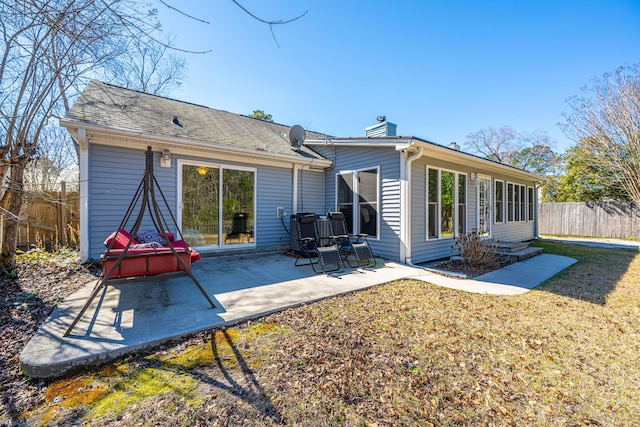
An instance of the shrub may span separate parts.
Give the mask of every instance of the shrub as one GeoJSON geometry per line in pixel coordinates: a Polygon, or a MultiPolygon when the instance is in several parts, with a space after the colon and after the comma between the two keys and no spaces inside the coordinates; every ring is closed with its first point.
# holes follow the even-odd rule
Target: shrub
{"type": "Polygon", "coordinates": [[[454,241],[453,250],[461,257],[464,264],[473,267],[483,267],[492,265],[497,262],[497,253],[498,242],[492,238],[483,238],[477,230],[473,229],[472,231],[458,236],[454,241]]]}

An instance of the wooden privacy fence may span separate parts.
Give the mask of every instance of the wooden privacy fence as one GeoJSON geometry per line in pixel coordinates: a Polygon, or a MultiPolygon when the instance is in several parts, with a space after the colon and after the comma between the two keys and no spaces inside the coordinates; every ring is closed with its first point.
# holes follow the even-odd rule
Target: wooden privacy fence
{"type": "Polygon", "coordinates": [[[627,238],[640,238],[640,204],[632,202],[612,202],[567,202],[557,203],[547,202],[539,204],[538,214],[539,222],[538,230],[539,234],[594,237],[627,238]]]}
{"type": "Polygon", "coordinates": [[[31,193],[25,199],[20,215],[18,234],[18,248],[25,250],[35,245],[56,246],[77,246],[79,239],[79,208],[80,202],[78,192],[68,193],[63,182],[60,191],[35,194],[31,193]]]}

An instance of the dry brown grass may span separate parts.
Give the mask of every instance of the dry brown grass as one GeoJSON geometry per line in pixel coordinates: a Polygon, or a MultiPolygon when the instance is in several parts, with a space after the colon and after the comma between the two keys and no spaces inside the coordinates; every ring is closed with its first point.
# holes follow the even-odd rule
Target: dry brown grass
{"type": "Polygon", "coordinates": [[[153,354],[131,357],[115,364],[54,382],[50,387],[60,387],[59,381],[83,383],[82,391],[98,390],[95,399],[73,409],[63,405],[72,396],[53,397],[25,417],[30,425],[44,418],[52,423],[175,425],[282,425],[329,426],[343,425],[384,426],[534,425],[539,426],[637,426],[640,415],[640,258],[637,252],[543,243],[546,252],[574,256],[579,262],[535,291],[512,297],[469,294],[416,281],[398,281],[361,292],[278,313],[249,324],[193,338],[153,354]]]}

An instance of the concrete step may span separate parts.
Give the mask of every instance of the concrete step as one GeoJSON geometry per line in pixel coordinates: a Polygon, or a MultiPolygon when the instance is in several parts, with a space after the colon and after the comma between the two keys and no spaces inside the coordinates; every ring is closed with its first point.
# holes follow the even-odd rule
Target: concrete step
{"type": "Polygon", "coordinates": [[[514,259],[514,257],[516,261],[522,261],[533,257],[543,252],[543,248],[537,247],[526,247],[526,248],[514,251],[502,251],[498,250],[496,253],[502,256],[509,257],[509,259],[514,259]]]}
{"type": "Polygon", "coordinates": [[[529,242],[498,242],[498,251],[501,252],[507,253],[508,252],[515,252],[523,250],[529,247],[529,242]]]}

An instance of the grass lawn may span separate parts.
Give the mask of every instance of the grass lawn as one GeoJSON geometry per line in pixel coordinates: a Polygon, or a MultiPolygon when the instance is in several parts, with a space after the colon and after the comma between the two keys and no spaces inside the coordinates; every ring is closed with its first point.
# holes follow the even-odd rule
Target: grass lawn
{"type": "Polygon", "coordinates": [[[28,424],[151,425],[201,425],[408,426],[511,425],[534,426],[631,426],[640,423],[640,255],[637,251],[602,249],[540,242],[546,252],[576,257],[579,262],[532,292],[517,296],[488,296],[441,288],[418,281],[398,281],[364,291],[281,312],[238,327],[195,336],[152,353],[131,356],[110,364],[48,383],[42,405],[22,415],[28,424]]]}

